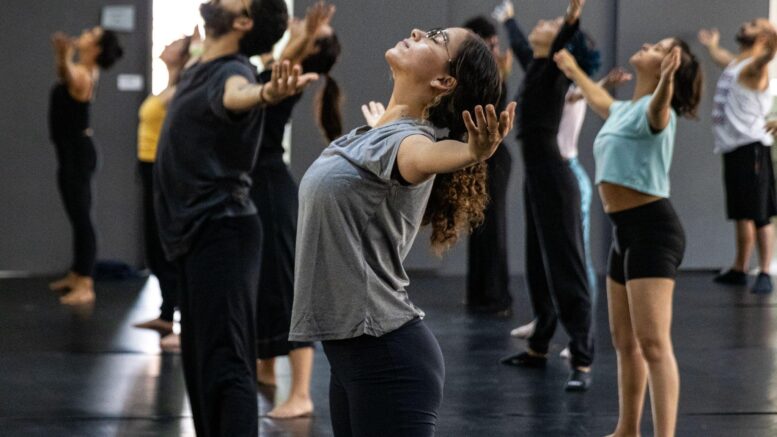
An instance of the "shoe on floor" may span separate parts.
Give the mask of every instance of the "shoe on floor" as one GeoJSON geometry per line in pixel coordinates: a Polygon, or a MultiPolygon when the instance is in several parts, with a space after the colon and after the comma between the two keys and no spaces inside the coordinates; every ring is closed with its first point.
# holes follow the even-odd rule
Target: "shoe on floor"
{"type": "Polygon", "coordinates": [[[570,375],[569,379],[566,384],[566,391],[571,392],[583,392],[588,390],[592,382],[591,372],[584,372],[577,369],[573,369],[570,375]]]}
{"type": "Polygon", "coordinates": [[[530,368],[542,368],[546,366],[548,357],[532,355],[527,352],[522,352],[517,354],[508,356],[501,359],[499,363],[512,366],[530,368]]]}
{"type": "Polygon", "coordinates": [[[773,290],[773,286],[771,278],[769,274],[761,272],[759,273],[753,286],[751,290],[752,294],[770,294],[773,290]]]}
{"type": "Polygon", "coordinates": [[[510,331],[510,335],[514,337],[519,338],[526,339],[532,336],[535,330],[536,324],[536,320],[532,320],[532,321],[524,325],[518,327],[510,331]]]}
{"type": "Polygon", "coordinates": [[[739,271],[732,269],[730,269],[727,271],[719,274],[714,278],[714,282],[722,284],[731,285],[736,285],[743,286],[747,284],[747,275],[745,272],[739,271]]]}

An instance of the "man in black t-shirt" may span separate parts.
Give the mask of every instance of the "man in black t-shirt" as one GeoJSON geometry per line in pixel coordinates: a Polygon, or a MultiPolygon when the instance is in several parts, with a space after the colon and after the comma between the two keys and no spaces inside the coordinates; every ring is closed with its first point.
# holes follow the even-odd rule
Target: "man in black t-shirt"
{"type": "Polygon", "coordinates": [[[284,0],[213,0],[200,6],[206,30],[205,49],[199,61],[184,72],[169,107],[160,138],[154,174],[155,202],[161,240],[167,257],[175,261],[179,269],[182,355],[185,378],[197,435],[256,436],[258,431],[255,366],[254,314],[260,262],[261,230],[256,208],[248,196],[251,184],[249,174],[257,154],[258,139],[262,126],[261,107],[274,104],[300,91],[316,75],[300,75],[300,69],[285,63],[274,66],[271,81],[256,85],[254,69],[245,57],[269,51],[285,30],[288,17],[284,0]]]}

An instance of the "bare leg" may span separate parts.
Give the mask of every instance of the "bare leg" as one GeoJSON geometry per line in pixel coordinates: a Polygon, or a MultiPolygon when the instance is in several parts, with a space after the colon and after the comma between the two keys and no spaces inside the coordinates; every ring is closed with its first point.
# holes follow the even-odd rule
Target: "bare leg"
{"type": "Polygon", "coordinates": [[[769,274],[773,255],[774,226],[770,224],[757,229],[756,232],[759,254],[760,272],[769,274]]]}
{"type": "Polygon", "coordinates": [[[755,243],[755,227],[752,220],[736,220],[736,256],[733,268],[735,270],[743,272],[747,272],[749,266],[751,253],[752,253],[755,243]]]}
{"type": "Polygon", "coordinates": [[[616,350],[618,371],[619,409],[619,418],[615,432],[611,435],[616,437],[639,436],[639,431],[644,402],[647,383],[647,367],[638,342],[633,330],[629,307],[628,293],[625,286],[614,281],[608,277],[607,284],[610,329],[611,329],[613,344],[616,350]]]}
{"type": "Polygon", "coordinates": [[[675,433],[680,386],[678,367],[675,359],[671,337],[672,301],[675,281],[667,278],[645,278],[628,281],[627,285],[629,304],[632,326],[648,368],[654,428],[654,436],[659,437],[673,437],[675,433]]]}
{"type": "Polygon", "coordinates": [[[310,397],[310,385],[314,355],[314,350],[311,346],[292,350],[289,354],[290,365],[292,373],[291,382],[291,390],[288,399],[268,413],[269,417],[277,419],[285,419],[308,416],[312,414],[314,406],[310,397]]]}
{"type": "Polygon", "coordinates": [[[275,370],[274,372],[275,358],[270,358],[266,359],[257,360],[257,379],[259,384],[272,387],[276,385],[275,370]]]}
{"type": "Polygon", "coordinates": [[[60,303],[64,305],[84,305],[93,303],[95,300],[93,281],[91,277],[83,276],[77,276],[77,278],[72,285],[69,292],[60,297],[60,303]]]}

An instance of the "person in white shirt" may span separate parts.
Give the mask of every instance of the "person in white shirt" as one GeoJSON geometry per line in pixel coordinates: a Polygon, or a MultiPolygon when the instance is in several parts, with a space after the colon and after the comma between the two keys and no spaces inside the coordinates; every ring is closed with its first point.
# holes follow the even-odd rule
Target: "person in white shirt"
{"type": "Polygon", "coordinates": [[[772,251],[773,227],[770,221],[777,213],[777,201],[770,149],[773,139],[766,129],[766,116],[772,107],[772,98],[768,92],[769,79],[767,66],[774,57],[777,49],[777,29],[766,18],[758,18],[742,24],[736,36],[739,52],[734,54],[719,46],[719,33],[717,29],[703,29],[698,33],[699,41],[706,47],[715,63],[724,68],[717,84],[712,115],[715,139],[715,153],[722,154],[728,219],[736,221],[736,256],[731,268],[715,277],[715,282],[733,285],[746,285],[751,253],[757,239],[759,256],[759,273],[752,289],[753,293],[768,293],[772,291],[772,283],[769,273],[772,251]]]}

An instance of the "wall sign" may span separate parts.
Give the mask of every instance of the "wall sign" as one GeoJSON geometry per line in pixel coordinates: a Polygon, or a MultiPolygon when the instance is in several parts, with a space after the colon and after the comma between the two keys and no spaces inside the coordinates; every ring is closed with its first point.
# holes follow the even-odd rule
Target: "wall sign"
{"type": "Polygon", "coordinates": [[[113,5],[103,7],[101,21],[101,25],[104,29],[123,32],[130,32],[134,31],[135,25],[135,6],[131,5],[113,5]]]}

